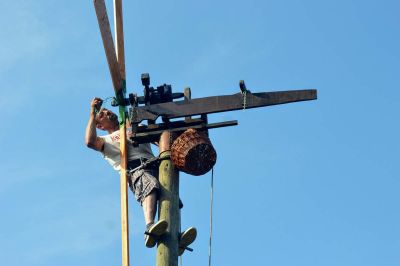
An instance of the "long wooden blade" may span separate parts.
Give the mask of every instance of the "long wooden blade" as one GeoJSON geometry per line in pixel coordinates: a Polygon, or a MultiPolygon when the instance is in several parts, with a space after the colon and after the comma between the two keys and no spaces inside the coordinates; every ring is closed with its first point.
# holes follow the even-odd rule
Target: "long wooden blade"
{"type": "Polygon", "coordinates": [[[294,90],[292,91],[264,92],[265,93],[245,93],[247,94],[238,93],[233,95],[215,96],[202,98],[192,99],[188,101],[179,101],[156,104],[134,108],[131,114],[131,123],[138,123],[146,119],[154,120],[161,116],[169,119],[181,117],[230,111],[255,108],[301,101],[315,100],[317,97],[317,90],[294,90]]]}
{"type": "Polygon", "coordinates": [[[107,59],[108,64],[113,85],[116,95],[122,88],[122,82],[119,63],[118,63],[114,44],[111,31],[105,3],[104,0],[94,0],[94,5],[102,38],[104,48],[107,59]]]}

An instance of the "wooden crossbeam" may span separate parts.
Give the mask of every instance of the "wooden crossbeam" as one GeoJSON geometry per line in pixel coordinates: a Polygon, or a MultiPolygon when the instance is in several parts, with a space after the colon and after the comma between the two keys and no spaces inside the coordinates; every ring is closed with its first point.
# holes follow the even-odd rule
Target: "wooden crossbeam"
{"type": "Polygon", "coordinates": [[[228,121],[208,124],[204,120],[200,119],[191,119],[193,120],[174,121],[174,122],[155,124],[147,126],[142,126],[137,128],[137,131],[135,135],[132,139],[135,142],[139,144],[142,143],[157,142],[164,131],[177,132],[178,134],[190,128],[201,130],[205,130],[223,127],[234,126],[238,125],[237,120],[228,121]]]}
{"type": "Polygon", "coordinates": [[[253,108],[303,101],[313,100],[317,98],[317,90],[294,90],[292,91],[282,91],[274,92],[252,93],[248,92],[245,94],[239,93],[231,95],[216,96],[171,102],[136,107],[131,110],[130,118],[132,123],[139,123],[144,120],[155,120],[159,117],[170,119],[189,116],[207,114],[253,108]]]}

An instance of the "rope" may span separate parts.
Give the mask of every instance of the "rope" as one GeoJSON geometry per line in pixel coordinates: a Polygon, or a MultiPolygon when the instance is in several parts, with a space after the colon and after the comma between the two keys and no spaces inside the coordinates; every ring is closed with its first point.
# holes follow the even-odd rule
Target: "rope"
{"type": "Polygon", "coordinates": [[[106,97],[103,101],[103,103],[106,103],[111,100],[115,98],[116,97],[111,96],[110,97],[106,97]]]}
{"type": "MultiPolygon", "coordinates": [[[[179,233],[181,234],[182,233],[181,228],[182,228],[181,225],[181,209],[179,209],[179,222],[180,220],[179,227],[179,233]]],[[[180,266],[184,265],[183,264],[182,261],[182,257],[183,257],[181,254],[180,259],[180,266]]],[[[179,251],[179,246],[178,249],[179,251]]]]}
{"type": "MultiPolygon", "coordinates": [[[[209,246],[209,266],[211,266],[212,248],[212,233],[213,215],[213,194],[214,168],[212,168],[211,180],[210,203],[210,227],[209,246]]],[[[180,258],[180,266],[182,266],[182,255],[180,258]]]]}
{"type": "MultiPolygon", "coordinates": [[[[106,97],[103,101],[102,99],[101,105],[102,105],[108,102],[109,101],[114,99],[116,97],[111,96],[110,97],[106,97]]],[[[95,113],[97,114],[99,111],[100,113],[101,107],[97,108],[96,106],[95,109],[95,113]]]]}
{"type": "Polygon", "coordinates": [[[209,266],[211,266],[211,262],[212,248],[211,250],[212,244],[212,233],[213,209],[213,190],[214,168],[212,168],[211,180],[210,203],[210,229],[209,246],[209,266]]]}
{"type": "Polygon", "coordinates": [[[243,110],[245,110],[247,106],[247,90],[245,90],[242,92],[243,100],[243,110]]]}

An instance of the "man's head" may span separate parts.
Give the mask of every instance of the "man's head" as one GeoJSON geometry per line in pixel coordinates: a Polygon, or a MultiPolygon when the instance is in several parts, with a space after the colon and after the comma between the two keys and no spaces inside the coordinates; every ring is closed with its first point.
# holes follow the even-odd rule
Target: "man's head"
{"type": "Polygon", "coordinates": [[[119,124],[117,115],[111,111],[105,108],[101,108],[97,113],[95,119],[97,128],[103,130],[110,132],[112,132],[119,129],[119,124]]]}

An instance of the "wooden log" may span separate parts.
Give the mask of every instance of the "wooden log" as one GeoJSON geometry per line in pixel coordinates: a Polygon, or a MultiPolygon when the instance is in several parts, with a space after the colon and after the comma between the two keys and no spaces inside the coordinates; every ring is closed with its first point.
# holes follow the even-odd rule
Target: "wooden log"
{"type": "Polygon", "coordinates": [[[120,68],[117,58],[114,44],[111,32],[110,25],[105,4],[104,0],[94,0],[94,5],[102,38],[104,48],[114,89],[117,95],[122,88],[122,81],[121,77],[120,68]]]}
{"type": "Polygon", "coordinates": [[[171,137],[170,132],[166,131],[161,136],[159,143],[161,161],[159,169],[159,178],[161,190],[159,205],[159,219],[165,219],[168,223],[168,227],[167,231],[159,241],[157,251],[156,266],[178,266],[178,241],[180,224],[179,205],[179,173],[175,168],[170,158],[169,159],[170,153],[171,137]]]}

